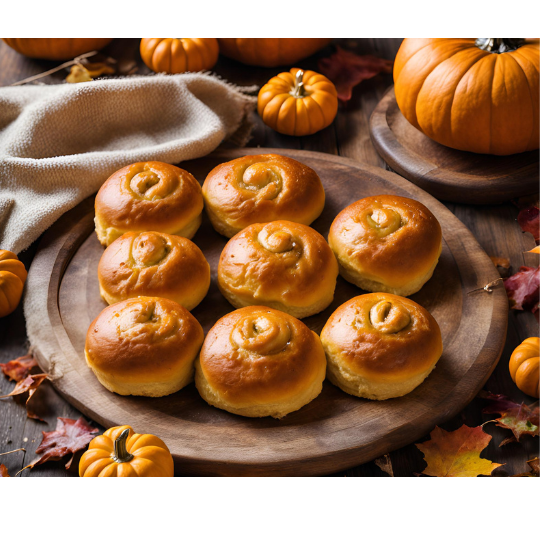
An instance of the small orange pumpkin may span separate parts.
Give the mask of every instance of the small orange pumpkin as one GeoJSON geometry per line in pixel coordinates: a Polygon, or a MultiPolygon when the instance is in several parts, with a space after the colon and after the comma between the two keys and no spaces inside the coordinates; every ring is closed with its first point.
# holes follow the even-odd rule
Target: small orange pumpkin
{"type": "Polygon", "coordinates": [[[223,55],[248,65],[267,67],[274,67],[289,64],[293,64],[313,54],[330,42],[332,38],[219,38],[220,50],[223,55]]]}
{"type": "Polygon", "coordinates": [[[509,367],[510,373],[513,380],[519,389],[528,395],[537,398],[539,397],[540,389],[540,373],[539,369],[540,353],[540,338],[536,337],[532,337],[525,340],[515,349],[510,358],[509,367]]]}
{"type": "Polygon", "coordinates": [[[219,46],[216,38],[143,38],[140,44],[140,54],[145,64],[155,72],[163,72],[171,74],[209,70],[216,64],[219,53],[219,46]]]}
{"type": "Polygon", "coordinates": [[[7,316],[15,310],[19,303],[22,294],[25,281],[27,276],[27,272],[22,262],[18,260],[16,254],[6,250],[0,250],[0,317],[7,316]]]}
{"type": "Polygon", "coordinates": [[[303,71],[297,68],[293,68],[288,72],[281,73],[272,79],[261,88],[258,97],[258,113],[267,125],[280,133],[297,136],[303,136],[315,133],[331,124],[337,113],[338,105],[337,92],[333,83],[326,77],[313,71],[303,71]]]}
{"type": "Polygon", "coordinates": [[[394,70],[395,92],[397,103],[404,117],[414,126],[436,142],[455,149],[485,154],[507,155],[539,149],[539,70],[540,49],[538,39],[494,38],[407,38],[402,43],[395,59],[394,70]]]}
{"type": "Polygon", "coordinates": [[[68,60],[88,52],[101,49],[111,42],[113,38],[2,38],[5,43],[18,52],[28,57],[49,60],[68,60]]]}
{"type": "Polygon", "coordinates": [[[153,435],[134,433],[130,426],[125,425],[111,428],[91,441],[88,450],[82,455],[79,466],[79,477],[174,477],[174,465],[172,456],[166,444],[159,438],[153,435]]]}

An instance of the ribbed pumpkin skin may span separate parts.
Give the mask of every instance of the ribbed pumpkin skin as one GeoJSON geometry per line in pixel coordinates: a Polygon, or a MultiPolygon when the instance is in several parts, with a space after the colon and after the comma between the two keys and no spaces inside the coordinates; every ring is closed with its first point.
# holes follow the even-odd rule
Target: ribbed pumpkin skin
{"type": "Polygon", "coordinates": [[[514,351],[510,359],[509,366],[510,373],[513,380],[521,391],[532,397],[538,398],[540,391],[540,371],[539,367],[540,359],[540,338],[536,337],[525,339],[514,351]]]}
{"type": "Polygon", "coordinates": [[[261,88],[258,97],[258,113],[266,124],[273,129],[286,135],[303,136],[313,134],[331,124],[337,113],[338,104],[336,88],[332,82],[324,76],[312,71],[305,71],[302,79],[306,94],[298,99],[291,94],[295,86],[295,76],[299,68],[293,68],[288,72],[280,73],[261,88]]]}
{"type": "Polygon", "coordinates": [[[219,46],[216,38],[142,38],[140,45],[140,53],[143,60],[148,67],[158,73],[164,72],[170,74],[203,71],[211,69],[217,61],[219,53],[219,46]]]}
{"type": "Polygon", "coordinates": [[[18,260],[17,256],[12,252],[5,250],[0,250],[0,317],[7,316],[15,310],[20,301],[27,275],[27,272],[22,262],[18,260]]]}
{"type": "Polygon", "coordinates": [[[525,44],[514,51],[497,54],[482,50],[475,45],[475,39],[420,39],[410,38],[404,40],[397,54],[394,66],[394,77],[396,100],[402,113],[408,121],[432,139],[448,147],[483,154],[507,155],[539,149],[539,39],[526,40],[525,44]]]}
{"type": "Polygon", "coordinates": [[[5,43],[18,52],[28,57],[33,58],[58,61],[63,60],[68,60],[85,53],[96,50],[100,50],[111,42],[113,38],[2,38],[5,43]]]}
{"type": "Polygon", "coordinates": [[[81,458],[79,466],[79,477],[174,477],[174,463],[169,450],[163,441],[154,435],[143,435],[134,433],[131,427],[126,425],[111,428],[91,441],[88,449],[81,458]],[[126,428],[131,430],[126,443],[127,451],[133,455],[133,459],[125,463],[118,463],[111,457],[114,451],[114,442],[126,428]]]}
{"type": "Polygon", "coordinates": [[[332,38],[219,38],[220,51],[223,55],[248,65],[267,67],[273,67],[295,63],[313,54],[330,42],[332,38]]]}

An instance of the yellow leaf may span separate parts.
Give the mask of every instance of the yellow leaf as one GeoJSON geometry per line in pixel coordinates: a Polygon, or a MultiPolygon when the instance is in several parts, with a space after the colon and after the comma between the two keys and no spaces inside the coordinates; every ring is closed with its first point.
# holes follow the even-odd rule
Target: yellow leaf
{"type": "Polygon", "coordinates": [[[492,438],[489,434],[485,433],[481,426],[473,428],[464,425],[455,431],[448,432],[436,426],[431,433],[431,441],[415,445],[423,452],[427,466],[423,473],[430,476],[443,477],[475,477],[481,475],[491,475],[492,471],[501,465],[479,457],[480,453],[488,445],[492,438]]]}
{"type": "Polygon", "coordinates": [[[70,74],[66,78],[66,82],[71,83],[87,82],[93,80],[88,71],[85,67],[80,64],[74,64],[70,70],[70,74]]]}

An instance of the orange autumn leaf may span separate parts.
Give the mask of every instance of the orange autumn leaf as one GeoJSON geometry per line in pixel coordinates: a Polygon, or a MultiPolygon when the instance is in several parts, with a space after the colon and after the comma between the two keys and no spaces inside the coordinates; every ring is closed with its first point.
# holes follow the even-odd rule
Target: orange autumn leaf
{"type": "Polygon", "coordinates": [[[10,477],[7,467],[3,464],[0,463],[0,477],[10,477]]]}
{"type": "Polygon", "coordinates": [[[526,252],[527,253],[533,253],[540,254],[540,246],[536,246],[536,247],[526,252]]]}
{"type": "Polygon", "coordinates": [[[493,470],[502,465],[480,457],[480,453],[487,447],[492,438],[489,434],[485,433],[481,426],[473,428],[464,425],[454,431],[448,432],[436,426],[430,435],[431,439],[427,442],[416,445],[424,455],[427,466],[422,474],[438,477],[475,477],[481,475],[490,476],[493,470]]]}
{"type": "Polygon", "coordinates": [[[70,68],[70,73],[66,78],[66,82],[71,83],[88,82],[101,75],[110,74],[114,74],[115,71],[113,67],[103,62],[98,62],[94,63],[76,64],[70,68]]]}

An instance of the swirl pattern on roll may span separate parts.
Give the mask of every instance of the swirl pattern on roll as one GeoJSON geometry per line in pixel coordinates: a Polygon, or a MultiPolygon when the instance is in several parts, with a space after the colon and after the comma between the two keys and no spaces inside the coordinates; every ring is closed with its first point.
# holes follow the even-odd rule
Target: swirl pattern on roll
{"type": "Polygon", "coordinates": [[[187,171],[166,163],[150,161],[132,164],[114,173],[101,187],[96,197],[95,207],[96,211],[96,231],[101,242],[107,245],[126,231],[157,231],[184,236],[191,238],[200,224],[203,203],[201,187],[194,177],[187,171]]]}
{"type": "Polygon", "coordinates": [[[325,198],[323,186],[316,172],[296,160],[273,154],[246,156],[220,165],[211,171],[204,182],[203,190],[207,211],[215,229],[229,238],[252,223],[288,220],[308,225],[318,217],[323,210],[325,198]]]}
{"type": "Polygon", "coordinates": [[[218,284],[223,294],[237,307],[248,305],[265,305],[279,309],[298,317],[304,317],[322,310],[332,301],[338,272],[337,262],[330,248],[322,236],[312,228],[301,224],[281,220],[265,224],[260,223],[249,226],[231,239],[222,252],[218,268],[218,284]]]}
{"type": "Polygon", "coordinates": [[[112,243],[103,253],[98,268],[98,273],[101,295],[109,304],[138,296],[154,296],[168,298],[177,302],[190,311],[206,296],[210,282],[210,267],[200,249],[188,239],[168,234],[151,231],[151,232],[132,232],[126,233],[112,243]]]}
{"type": "Polygon", "coordinates": [[[293,400],[315,384],[322,384],[326,362],[318,336],[300,321],[285,313],[265,307],[253,306],[234,311],[220,319],[208,333],[200,353],[200,375],[214,394],[232,406],[237,407],[277,403],[283,400],[293,400]]]}

